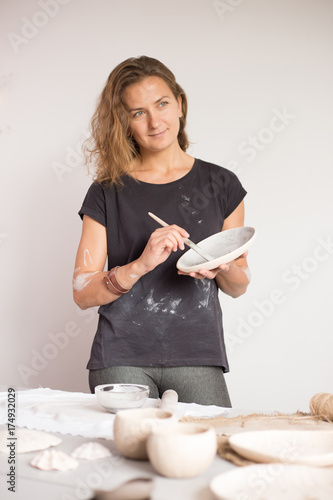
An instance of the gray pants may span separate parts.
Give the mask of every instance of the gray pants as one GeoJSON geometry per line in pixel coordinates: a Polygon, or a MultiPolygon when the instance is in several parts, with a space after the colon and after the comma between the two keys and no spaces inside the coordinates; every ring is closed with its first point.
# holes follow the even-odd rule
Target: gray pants
{"type": "Polygon", "coordinates": [[[204,405],[215,405],[225,407],[231,407],[228,391],[226,385],[222,368],[215,366],[197,366],[175,367],[146,367],[116,366],[113,367],[89,371],[89,383],[91,392],[94,393],[94,388],[98,385],[106,384],[125,383],[148,385],[150,389],[149,398],[159,398],[166,389],[174,389],[178,394],[180,402],[192,403],[192,402],[204,405]]]}

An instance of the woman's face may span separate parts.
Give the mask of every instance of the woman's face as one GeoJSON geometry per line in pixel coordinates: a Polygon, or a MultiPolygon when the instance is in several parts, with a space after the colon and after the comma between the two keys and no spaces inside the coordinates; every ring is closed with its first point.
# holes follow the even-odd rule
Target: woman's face
{"type": "Polygon", "coordinates": [[[162,78],[155,76],[151,76],[136,84],[131,85],[124,90],[124,99],[126,108],[129,114],[129,131],[139,145],[141,156],[148,152],[158,152],[171,147],[179,147],[177,138],[179,130],[179,119],[182,115],[181,102],[181,97],[177,100],[174,96],[170,88],[162,78]]]}

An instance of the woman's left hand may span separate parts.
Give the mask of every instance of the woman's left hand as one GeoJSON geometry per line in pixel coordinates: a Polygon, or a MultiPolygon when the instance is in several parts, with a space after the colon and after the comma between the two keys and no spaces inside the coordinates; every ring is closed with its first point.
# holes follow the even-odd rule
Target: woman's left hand
{"type": "Polygon", "coordinates": [[[187,273],[181,272],[183,271],[178,270],[178,274],[180,275],[184,275],[192,277],[198,279],[214,279],[218,273],[227,273],[233,265],[235,265],[239,259],[247,258],[245,257],[249,254],[248,253],[247,251],[240,256],[232,261],[228,263],[222,264],[216,268],[210,270],[202,269],[196,272],[187,273]]]}

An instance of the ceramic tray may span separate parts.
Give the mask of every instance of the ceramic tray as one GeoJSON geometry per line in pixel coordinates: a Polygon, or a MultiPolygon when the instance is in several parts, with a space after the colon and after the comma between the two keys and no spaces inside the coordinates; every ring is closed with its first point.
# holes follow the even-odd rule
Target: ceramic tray
{"type": "Polygon", "coordinates": [[[187,273],[194,272],[204,269],[210,270],[215,268],[222,264],[230,262],[244,253],[253,243],[256,231],[253,227],[246,226],[227,230],[215,234],[197,243],[205,252],[213,257],[211,261],[206,261],[199,255],[195,251],[191,249],[184,253],[177,262],[176,266],[180,270],[187,273]]]}
{"type": "Polygon", "coordinates": [[[219,500],[313,500],[332,500],[333,496],[333,474],[331,469],[317,468],[298,465],[266,464],[252,465],[231,470],[227,472],[220,474],[213,479],[210,484],[210,488],[215,498],[219,500]]]}
{"type": "Polygon", "coordinates": [[[282,430],[246,432],[235,434],[229,438],[229,445],[240,455],[255,462],[268,463],[276,462],[309,465],[317,467],[324,467],[333,466],[333,431],[319,431],[314,430],[310,431],[290,430],[286,431],[282,430]]]}

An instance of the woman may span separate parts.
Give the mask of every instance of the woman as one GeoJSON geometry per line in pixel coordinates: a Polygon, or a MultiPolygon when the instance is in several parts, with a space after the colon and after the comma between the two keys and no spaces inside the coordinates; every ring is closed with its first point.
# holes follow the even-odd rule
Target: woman
{"type": "Polygon", "coordinates": [[[102,383],[133,383],[150,385],[150,397],[157,398],[168,388],[178,391],[180,401],[231,407],[223,373],[229,370],[223,339],[222,317],[217,289],[235,298],[245,292],[249,281],[246,254],[234,261],[209,271],[205,270],[187,275],[177,270],[176,262],[185,249],[183,239],[188,237],[197,242],[219,231],[241,226],[244,222],[244,197],[246,193],[235,175],[222,167],[194,158],[187,154],[188,140],[185,130],[187,107],[186,95],[171,71],[156,59],[143,56],[124,61],[113,70],[100,97],[92,122],[92,148],[87,150],[96,163],[96,175],[79,213],[83,220],[82,235],[77,254],[73,282],[74,301],[83,309],[98,305],[100,317],[88,365],[90,390],[102,383]],[[147,215],[149,211],[171,224],[162,228],[147,215]],[[109,271],[103,271],[107,258],[109,271]]]}

